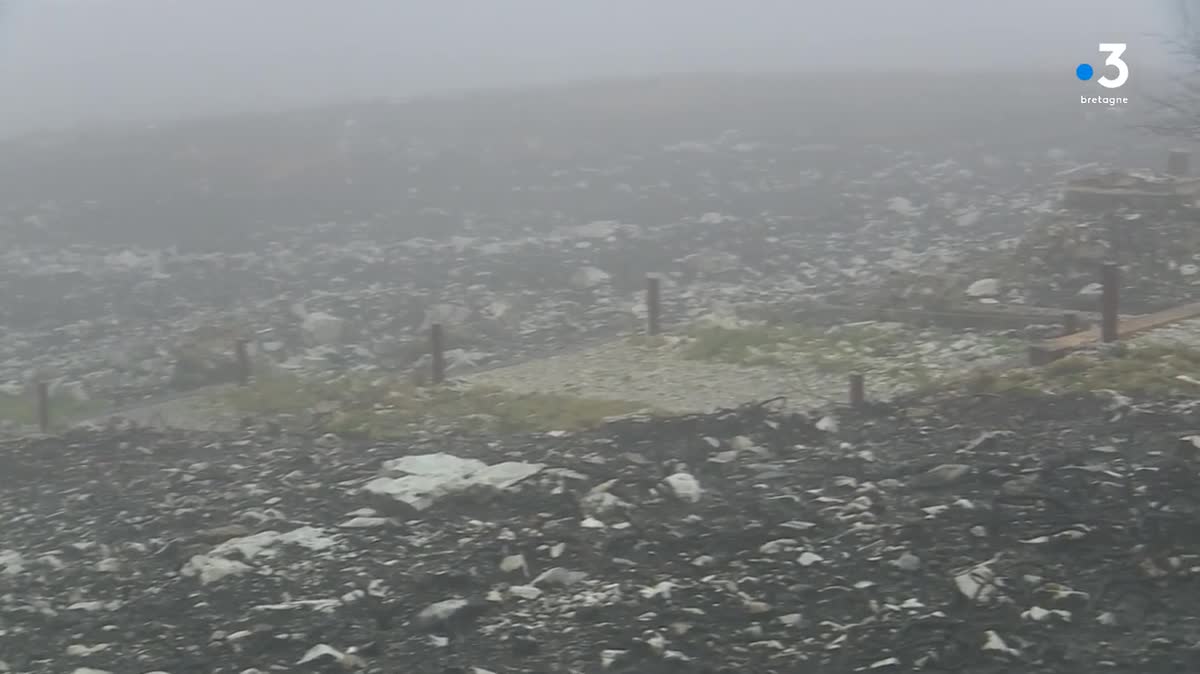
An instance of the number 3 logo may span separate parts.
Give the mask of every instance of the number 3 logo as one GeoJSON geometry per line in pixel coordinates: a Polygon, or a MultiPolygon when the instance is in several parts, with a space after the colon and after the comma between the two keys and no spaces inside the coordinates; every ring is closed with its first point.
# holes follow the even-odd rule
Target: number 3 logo
{"type": "Polygon", "coordinates": [[[1124,43],[1100,43],[1098,51],[1109,54],[1104,62],[1104,66],[1109,66],[1117,68],[1116,78],[1109,78],[1106,74],[1096,81],[1101,85],[1110,89],[1118,88],[1125,84],[1129,76],[1129,66],[1121,57],[1128,46],[1124,43]]]}

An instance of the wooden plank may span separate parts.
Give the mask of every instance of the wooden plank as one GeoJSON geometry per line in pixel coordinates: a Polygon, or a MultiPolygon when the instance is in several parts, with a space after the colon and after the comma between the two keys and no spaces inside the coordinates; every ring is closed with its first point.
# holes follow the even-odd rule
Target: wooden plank
{"type": "MultiPolygon", "coordinates": [[[[1118,326],[1118,338],[1123,339],[1153,329],[1184,320],[1200,317],[1200,302],[1175,307],[1158,312],[1122,318],[1118,326]]],[[[1049,354],[1059,354],[1101,341],[1099,327],[1043,341],[1035,347],[1049,354]]]]}

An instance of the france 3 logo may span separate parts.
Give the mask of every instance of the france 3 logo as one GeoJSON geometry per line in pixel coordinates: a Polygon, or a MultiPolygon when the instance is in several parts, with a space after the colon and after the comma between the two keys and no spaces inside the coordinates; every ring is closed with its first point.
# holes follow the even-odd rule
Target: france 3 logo
{"type": "MultiPolygon", "coordinates": [[[[1110,77],[1108,73],[1103,74],[1094,81],[1108,89],[1117,89],[1126,84],[1130,74],[1129,66],[1122,58],[1127,48],[1127,43],[1099,43],[1098,48],[1099,53],[1107,54],[1102,67],[1115,69],[1115,77],[1110,77]]],[[[1090,63],[1081,63],[1076,67],[1075,74],[1080,81],[1090,81],[1096,76],[1096,70],[1090,63]]]]}

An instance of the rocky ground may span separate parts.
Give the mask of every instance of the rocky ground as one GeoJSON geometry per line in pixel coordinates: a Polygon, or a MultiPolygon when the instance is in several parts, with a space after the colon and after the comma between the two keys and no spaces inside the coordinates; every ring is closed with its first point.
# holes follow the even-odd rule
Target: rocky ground
{"type": "Polygon", "coordinates": [[[1031,112],[1006,99],[948,122],[938,106],[972,100],[959,81],[936,97],[825,83],[826,91],[746,82],[496,98],[483,125],[468,103],[354,106],[262,120],[187,123],[100,137],[21,140],[0,152],[0,419],[32,420],[28,381],[49,379],[56,414],[99,421],[58,434],[0,441],[0,672],[99,674],[300,671],[525,673],[658,672],[1191,672],[1200,668],[1195,588],[1200,552],[1195,539],[1200,438],[1194,393],[1200,381],[1200,322],[1189,321],[1051,367],[1004,374],[1030,338],[1058,333],[1057,324],[1005,331],[924,329],[883,322],[797,321],[813,303],[939,309],[1049,306],[1052,324],[1063,309],[1094,309],[1093,267],[1108,257],[1123,264],[1126,313],[1194,300],[1193,206],[1152,202],[1097,209],[1057,198],[1070,179],[1089,171],[1163,165],[1166,149],[1151,142],[1096,145],[1123,121],[1095,118],[1072,101],[1031,112]],[[623,416],[586,431],[554,425],[535,433],[466,431],[483,418],[515,426],[542,405],[562,407],[540,419],[604,418],[645,405],[656,417],[623,416]],[[452,387],[399,386],[428,367],[428,331],[432,322],[446,325],[452,387]],[[646,273],[661,273],[667,335],[641,337],[646,273]],[[255,385],[231,391],[234,339],[249,340],[255,385]],[[848,373],[865,373],[871,406],[843,408],[848,373]],[[843,107],[809,115],[813,100],[838,100],[843,107]],[[922,386],[979,368],[954,386],[922,386]],[[363,438],[387,417],[392,433],[363,438]],[[115,407],[137,425],[105,419],[115,407]]]}
{"type": "Polygon", "coordinates": [[[684,412],[701,412],[736,405],[745,400],[785,397],[788,409],[803,410],[846,400],[849,374],[863,374],[870,398],[881,401],[930,384],[946,376],[978,368],[998,367],[1025,360],[1026,340],[1019,334],[979,333],[971,331],[919,330],[897,323],[855,323],[825,328],[762,328],[728,319],[723,323],[701,324],[690,332],[654,338],[636,337],[613,341],[598,347],[491,370],[462,378],[467,383],[492,386],[520,392],[550,392],[591,398],[648,401],[663,409],[684,412]]]}
{"type": "MultiPolygon", "coordinates": [[[[1094,309],[1094,246],[1084,245],[1068,270],[1045,261],[1061,247],[1046,228],[1091,217],[1060,204],[1057,194],[1072,177],[1104,169],[1163,168],[1165,144],[1131,133],[1118,114],[1094,116],[1073,103],[1018,111],[992,101],[954,124],[930,111],[945,100],[959,110],[969,82],[923,78],[929,99],[869,101],[832,82],[682,80],[674,86],[629,84],[601,101],[579,89],[501,97],[489,123],[469,119],[470,101],[331,108],[269,119],[222,120],[8,144],[0,158],[4,211],[0,216],[0,324],[0,397],[19,394],[33,377],[49,378],[56,396],[101,407],[232,379],[234,337],[250,338],[257,360],[298,373],[361,370],[398,373],[421,363],[431,322],[451,328],[451,366],[460,370],[540,356],[630,329],[641,317],[646,273],[664,274],[665,318],[683,324],[727,305],[790,308],[815,300],[873,306],[1029,305],[1094,309]],[[1109,128],[1130,144],[1095,144],[1109,128]],[[124,171],[104,170],[106,157],[124,171]]],[[[1150,227],[1154,264],[1128,270],[1124,299],[1130,313],[1180,301],[1190,293],[1191,253],[1177,246],[1175,223],[1192,221],[1184,212],[1150,227]]],[[[1046,83],[1046,102],[1062,94],[1058,81],[1046,83]]]]}
{"type": "Polygon", "coordinates": [[[659,421],[620,420],[594,431],[503,438],[429,435],[397,444],[364,444],[335,437],[276,436],[262,428],[232,435],[115,429],[9,442],[0,446],[3,518],[0,535],[0,670],[15,672],[260,672],[273,671],[454,672],[792,672],[796,671],[1131,672],[1194,671],[1200,664],[1197,600],[1197,419],[1195,402],[1143,402],[1103,395],[1078,397],[964,397],[928,404],[783,416],[767,406],[659,421]]]}

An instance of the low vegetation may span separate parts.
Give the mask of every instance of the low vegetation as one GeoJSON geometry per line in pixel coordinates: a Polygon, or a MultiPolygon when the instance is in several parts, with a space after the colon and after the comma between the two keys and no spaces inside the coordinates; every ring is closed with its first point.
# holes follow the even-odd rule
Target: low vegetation
{"type": "MultiPolygon", "coordinates": [[[[100,401],[82,400],[69,396],[58,395],[50,398],[50,419],[52,427],[58,428],[71,422],[79,421],[104,412],[106,405],[100,401]]],[[[16,395],[0,392],[0,421],[23,426],[35,426],[38,422],[38,414],[36,398],[32,392],[26,395],[16,395]]]]}
{"type": "Polygon", "coordinates": [[[223,403],[245,415],[305,419],[327,431],[378,438],[401,437],[433,424],[459,430],[495,432],[518,432],[583,429],[598,425],[608,418],[636,413],[659,414],[652,406],[632,401],[588,399],[554,394],[519,394],[489,387],[460,388],[451,386],[422,387],[392,379],[369,379],[346,377],[333,381],[318,381],[283,375],[261,377],[249,386],[225,394],[223,403]]]}
{"type": "Polygon", "coordinates": [[[1200,349],[1181,344],[1146,344],[1126,346],[1113,354],[1104,356],[1094,353],[1081,353],[1068,356],[1041,368],[1030,368],[1000,372],[974,372],[961,380],[962,388],[973,393],[1046,392],[1071,393],[1110,389],[1125,393],[1152,396],[1200,395],[1200,349]]]}
{"type": "MultiPolygon", "coordinates": [[[[854,372],[881,376],[919,388],[934,385],[941,377],[940,372],[930,366],[916,346],[931,339],[929,331],[919,331],[894,323],[863,322],[830,327],[794,325],[759,325],[740,327],[698,325],[679,337],[630,337],[632,345],[647,348],[675,347],[684,359],[754,366],[785,368],[831,375],[844,375],[854,372]]],[[[996,347],[1011,347],[1009,356],[1018,354],[1020,345],[1015,340],[1012,344],[997,342],[996,347]]]]}
{"type": "Polygon", "coordinates": [[[838,373],[853,371],[867,359],[896,357],[901,344],[896,330],[881,324],[852,324],[833,328],[791,325],[785,326],[756,326],[733,328],[718,326],[698,326],[687,332],[687,342],[682,354],[686,359],[723,362],[746,365],[786,365],[802,357],[804,361],[822,371],[838,373]]]}

